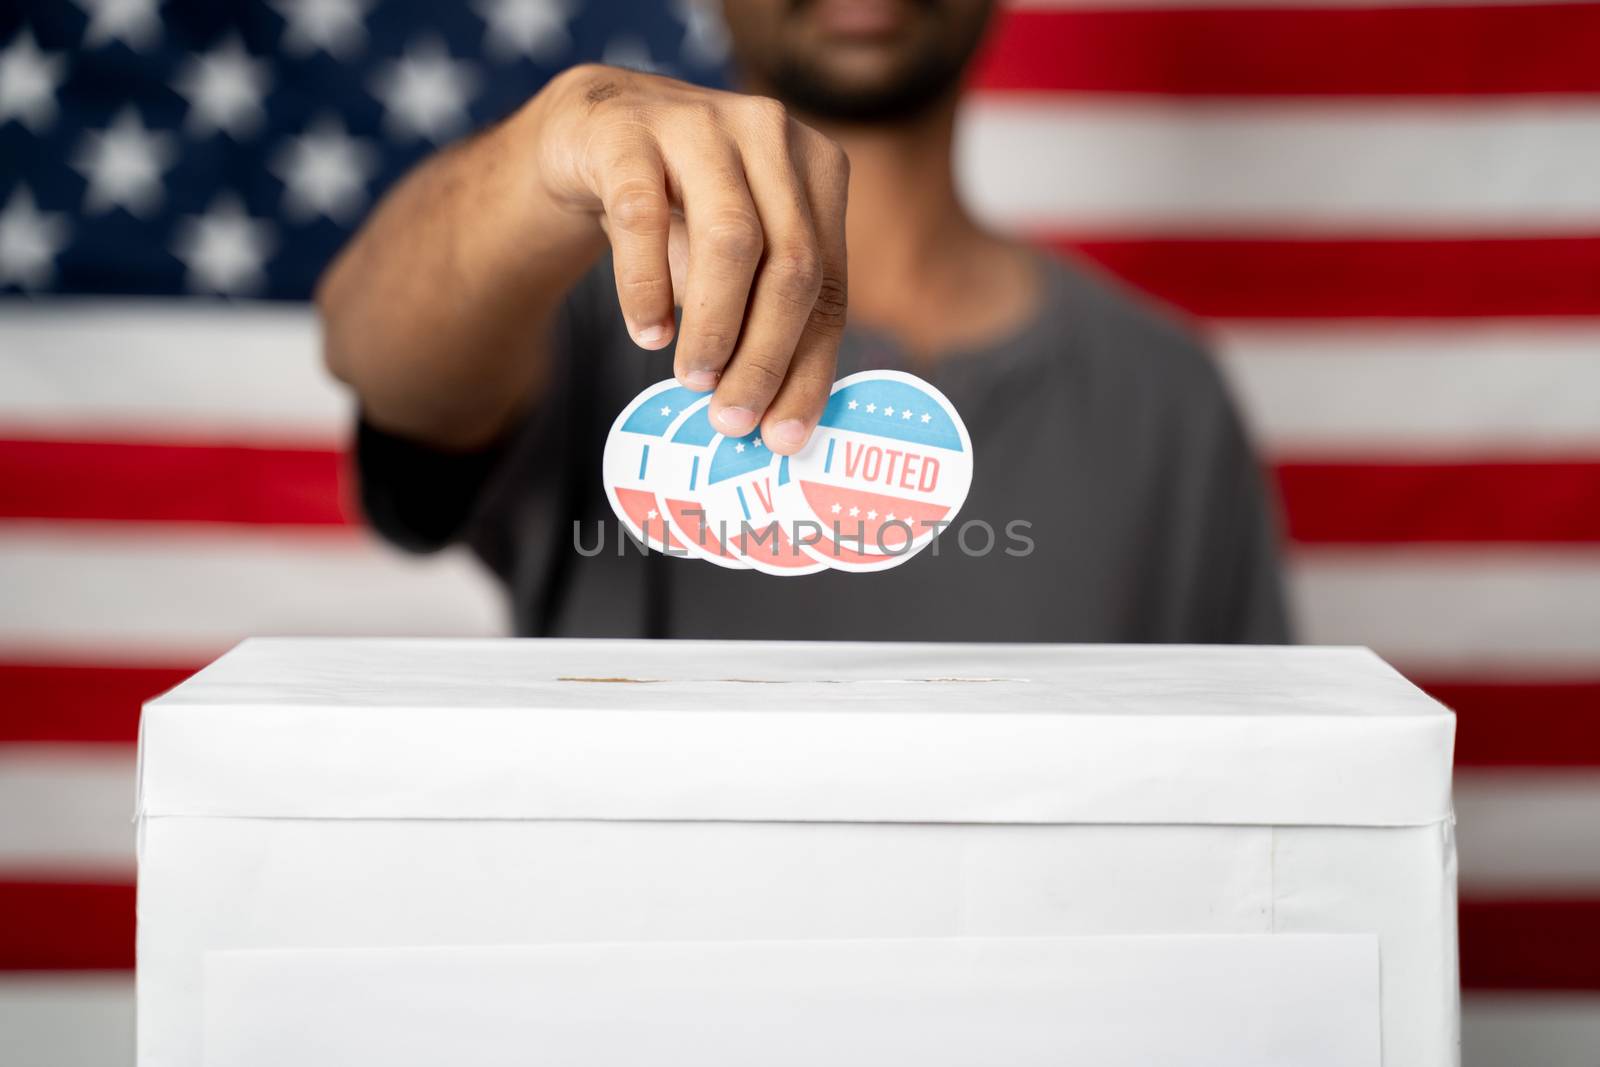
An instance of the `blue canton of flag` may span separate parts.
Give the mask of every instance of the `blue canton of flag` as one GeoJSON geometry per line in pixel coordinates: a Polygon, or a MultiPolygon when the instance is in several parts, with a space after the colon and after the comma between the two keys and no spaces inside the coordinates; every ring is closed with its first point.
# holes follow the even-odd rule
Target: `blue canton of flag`
{"type": "Polygon", "coordinates": [[[694,0],[584,4],[579,0],[472,0],[458,4],[416,0],[32,0],[0,4],[0,291],[163,295],[196,294],[305,300],[322,268],[389,184],[430,151],[511,112],[561,68],[595,59],[720,85],[727,43],[716,13],[694,0]]]}

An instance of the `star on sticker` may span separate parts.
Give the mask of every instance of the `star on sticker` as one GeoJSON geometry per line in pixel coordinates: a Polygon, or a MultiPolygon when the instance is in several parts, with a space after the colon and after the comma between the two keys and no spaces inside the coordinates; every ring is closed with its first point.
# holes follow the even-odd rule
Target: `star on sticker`
{"type": "Polygon", "coordinates": [[[287,24],[281,45],[293,55],[306,56],[320,50],[337,59],[349,59],[362,49],[367,37],[364,20],[367,11],[372,5],[372,0],[271,0],[271,6],[287,24]]]}
{"type": "Polygon", "coordinates": [[[877,409],[875,403],[868,403],[864,409],[869,413],[874,413],[877,409]]]}
{"type": "Polygon", "coordinates": [[[835,514],[839,514],[842,509],[840,504],[836,502],[831,505],[830,509],[830,513],[835,514]]]}
{"type": "Polygon", "coordinates": [[[435,34],[409,42],[402,57],[383,66],[372,81],[372,92],[385,106],[384,123],[391,135],[406,139],[423,138],[438,144],[470,126],[467,104],[478,92],[480,79],[473,64],[452,58],[443,40],[435,34]]]}
{"type": "Polygon", "coordinates": [[[96,48],[118,40],[133,51],[140,51],[154,42],[159,35],[161,22],[157,10],[159,0],[75,0],[76,4],[88,15],[88,22],[84,32],[83,43],[86,48],[96,48]]]}
{"type": "Polygon", "coordinates": [[[858,517],[860,513],[860,509],[856,506],[852,506],[848,511],[848,515],[851,517],[858,517]]]}
{"type": "Polygon", "coordinates": [[[734,449],[735,453],[743,453],[745,450],[745,446],[743,442],[737,442],[734,449]]]}
{"type": "Polygon", "coordinates": [[[685,27],[681,50],[686,59],[699,65],[716,65],[726,59],[729,46],[728,30],[717,7],[706,0],[674,0],[672,5],[673,13],[685,27]]]}
{"type": "Polygon", "coordinates": [[[895,410],[891,407],[886,406],[883,410],[883,414],[887,417],[893,417],[895,410]]]}
{"type": "Polygon", "coordinates": [[[891,523],[896,521],[896,517],[894,513],[891,512],[885,516],[885,523],[891,523]]]}
{"type": "Polygon", "coordinates": [[[858,406],[858,401],[853,399],[848,402],[847,406],[849,410],[856,410],[858,406]]]}
{"type": "Polygon", "coordinates": [[[912,418],[912,412],[908,409],[903,409],[901,415],[902,420],[908,420],[912,418]]]}
{"type": "Polygon", "coordinates": [[[510,60],[522,56],[539,59],[553,59],[572,43],[567,24],[576,12],[576,5],[569,0],[477,0],[472,9],[485,21],[484,49],[487,53],[500,60],[510,60]]]}
{"type": "Polygon", "coordinates": [[[0,126],[14,118],[33,133],[39,134],[52,124],[58,114],[55,94],[65,76],[65,60],[61,53],[47,54],[39,50],[31,32],[25,27],[0,54],[0,126]]]}
{"type": "Polygon", "coordinates": [[[761,437],[755,437],[752,442],[753,447],[759,449],[763,447],[763,443],[761,437]]]}
{"type": "Polygon", "coordinates": [[[265,220],[249,216],[237,196],[224,192],[214,199],[203,216],[187,216],[177,226],[172,251],[186,265],[189,288],[199,291],[233,295],[259,290],[265,283],[264,264],[277,245],[272,226],[265,220]]]}
{"type": "Polygon", "coordinates": [[[370,143],[349,137],[341,120],[330,114],[320,118],[302,134],[286,141],[272,159],[271,171],[285,183],[284,211],[292,221],[307,222],[319,216],[341,223],[351,223],[367,202],[366,185],[379,167],[379,153],[370,143]]]}
{"type": "Polygon", "coordinates": [[[920,418],[921,423],[928,424],[931,420],[931,415],[928,413],[923,413],[920,418]]]}
{"type": "Polygon", "coordinates": [[[88,180],[83,209],[89,214],[99,214],[120,207],[137,216],[145,216],[158,207],[163,199],[162,174],[177,157],[171,134],[147,130],[133,106],[123,108],[106,130],[85,132],[70,164],[88,180]]]}
{"type": "Polygon", "coordinates": [[[647,519],[655,519],[659,517],[659,514],[657,510],[652,508],[647,511],[646,516],[647,519]]]}
{"type": "Polygon", "coordinates": [[[0,212],[0,285],[13,285],[22,290],[36,290],[48,285],[54,273],[54,259],[68,242],[69,227],[64,214],[38,212],[31,190],[19,184],[12,192],[0,212]]]}
{"type": "Polygon", "coordinates": [[[878,514],[874,509],[869,509],[866,514],[867,520],[875,520],[878,518],[878,514]]]}
{"type": "Polygon", "coordinates": [[[670,416],[672,412],[672,408],[667,405],[663,405],[660,409],[660,415],[664,417],[666,416],[670,416]]]}
{"type": "Polygon", "coordinates": [[[172,87],[189,102],[190,107],[184,126],[192,134],[204,135],[214,132],[225,132],[236,140],[246,137],[260,127],[265,115],[262,105],[270,84],[269,66],[265,61],[251,57],[236,33],[210,52],[186,59],[172,87]]]}

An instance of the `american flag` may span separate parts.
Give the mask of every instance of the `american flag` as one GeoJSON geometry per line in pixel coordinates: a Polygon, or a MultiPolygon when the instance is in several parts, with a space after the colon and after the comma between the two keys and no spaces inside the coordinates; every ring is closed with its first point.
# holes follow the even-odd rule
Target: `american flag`
{"type": "MultiPolygon", "coordinates": [[[[976,74],[959,153],[962,182],[987,217],[1061,248],[1194,315],[1209,332],[1276,476],[1286,508],[1295,608],[1308,641],[1370,644],[1458,711],[1465,1059],[1469,1065],[1595,1065],[1600,1032],[1600,3],[1211,3],[1206,0],[1036,0],[1004,6],[976,74]]],[[[342,487],[350,402],[321,372],[308,294],[319,269],[389,182],[431,149],[510,111],[564,65],[591,58],[719,82],[727,45],[716,17],[686,2],[268,0],[14,0],[0,5],[0,1004],[0,1059],[16,1064],[127,1063],[132,1050],[133,754],[138,704],[249,633],[494,634],[505,625],[500,596],[466,559],[403,560],[361,531],[342,487]]]]}

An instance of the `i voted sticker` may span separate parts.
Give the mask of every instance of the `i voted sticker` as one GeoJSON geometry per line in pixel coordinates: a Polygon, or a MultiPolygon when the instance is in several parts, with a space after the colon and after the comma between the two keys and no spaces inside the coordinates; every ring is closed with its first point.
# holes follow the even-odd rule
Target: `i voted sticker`
{"type": "Polygon", "coordinates": [[[874,369],[849,376],[837,382],[816,431],[804,449],[780,465],[775,480],[778,509],[794,525],[813,522],[823,531],[819,539],[805,539],[803,551],[839,570],[877,571],[902,564],[926,546],[955,518],[970,489],[973,471],[972,445],[967,429],[950,401],[934,387],[908,373],[874,369]]]}
{"type": "Polygon", "coordinates": [[[703,403],[708,395],[679,386],[674,380],[667,380],[646,388],[616,417],[606,441],[602,461],[602,474],[607,498],[617,518],[632,535],[651,547],[684,557],[688,552],[657,500],[655,479],[662,465],[666,431],[696,402],[703,403]]]}
{"type": "Polygon", "coordinates": [[[747,569],[748,565],[725,547],[721,532],[707,523],[704,499],[710,467],[709,445],[718,436],[709,419],[709,398],[702,398],[689,406],[665,432],[659,446],[659,459],[651,472],[658,509],[673,523],[675,537],[691,556],[731,569],[747,569]]]}
{"type": "Polygon", "coordinates": [[[729,552],[755,570],[779,576],[799,576],[827,569],[827,561],[808,554],[796,540],[820,535],[820,530],[799,530],[778,510],[775,493],[778,463],[762,442],[759,428],[740,438],[730,438],[719,434],[705,447],[705,489],[700,497],[705,523],[729,552]]]}

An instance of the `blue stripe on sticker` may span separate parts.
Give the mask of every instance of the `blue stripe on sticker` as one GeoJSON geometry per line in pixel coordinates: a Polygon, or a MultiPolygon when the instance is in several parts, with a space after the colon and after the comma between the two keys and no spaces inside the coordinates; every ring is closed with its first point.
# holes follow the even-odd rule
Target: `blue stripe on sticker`
{"type": "Polygon", "coordinates": [[[831,473],[831,464],[837,439],[829,437],[824,466],[824,473],[831,473]]]}
{"type": "Polygon", "coordinates": [[[642,447],[638,476],[641,481],[645,478],[648,465],[650,446],[647,444],[642,447]]]}
{"type": "Polygon", "coordinates": [[[707,394],[675,385],[671,385],[652,395],[635,409],[624,422],[621,430],[654,436],[661,436],[675,418],[679,416],[686,407],[707,394]]]}
{"type": "Polygon", "coordinates": [[[736,491],[737,495],[745,521],[749,521],[752,516],[741,487],[736,486],[736,491]]]}
{"type": "Polygon", "coordinates": [[[689,486],[691,492],[695,490],[697,486],[697,480],[700,461],[700,457],[697,455],[692,458],[691,475],[689,486]]]}
{"type": "Polygon", "coordinates": [[[953,420],[941,405],[911,384],[896,380],[866,380],[844,387],[831,396],[820,423],[833,428],[956,451],[963,451],[960,435],[953,420]]]}

